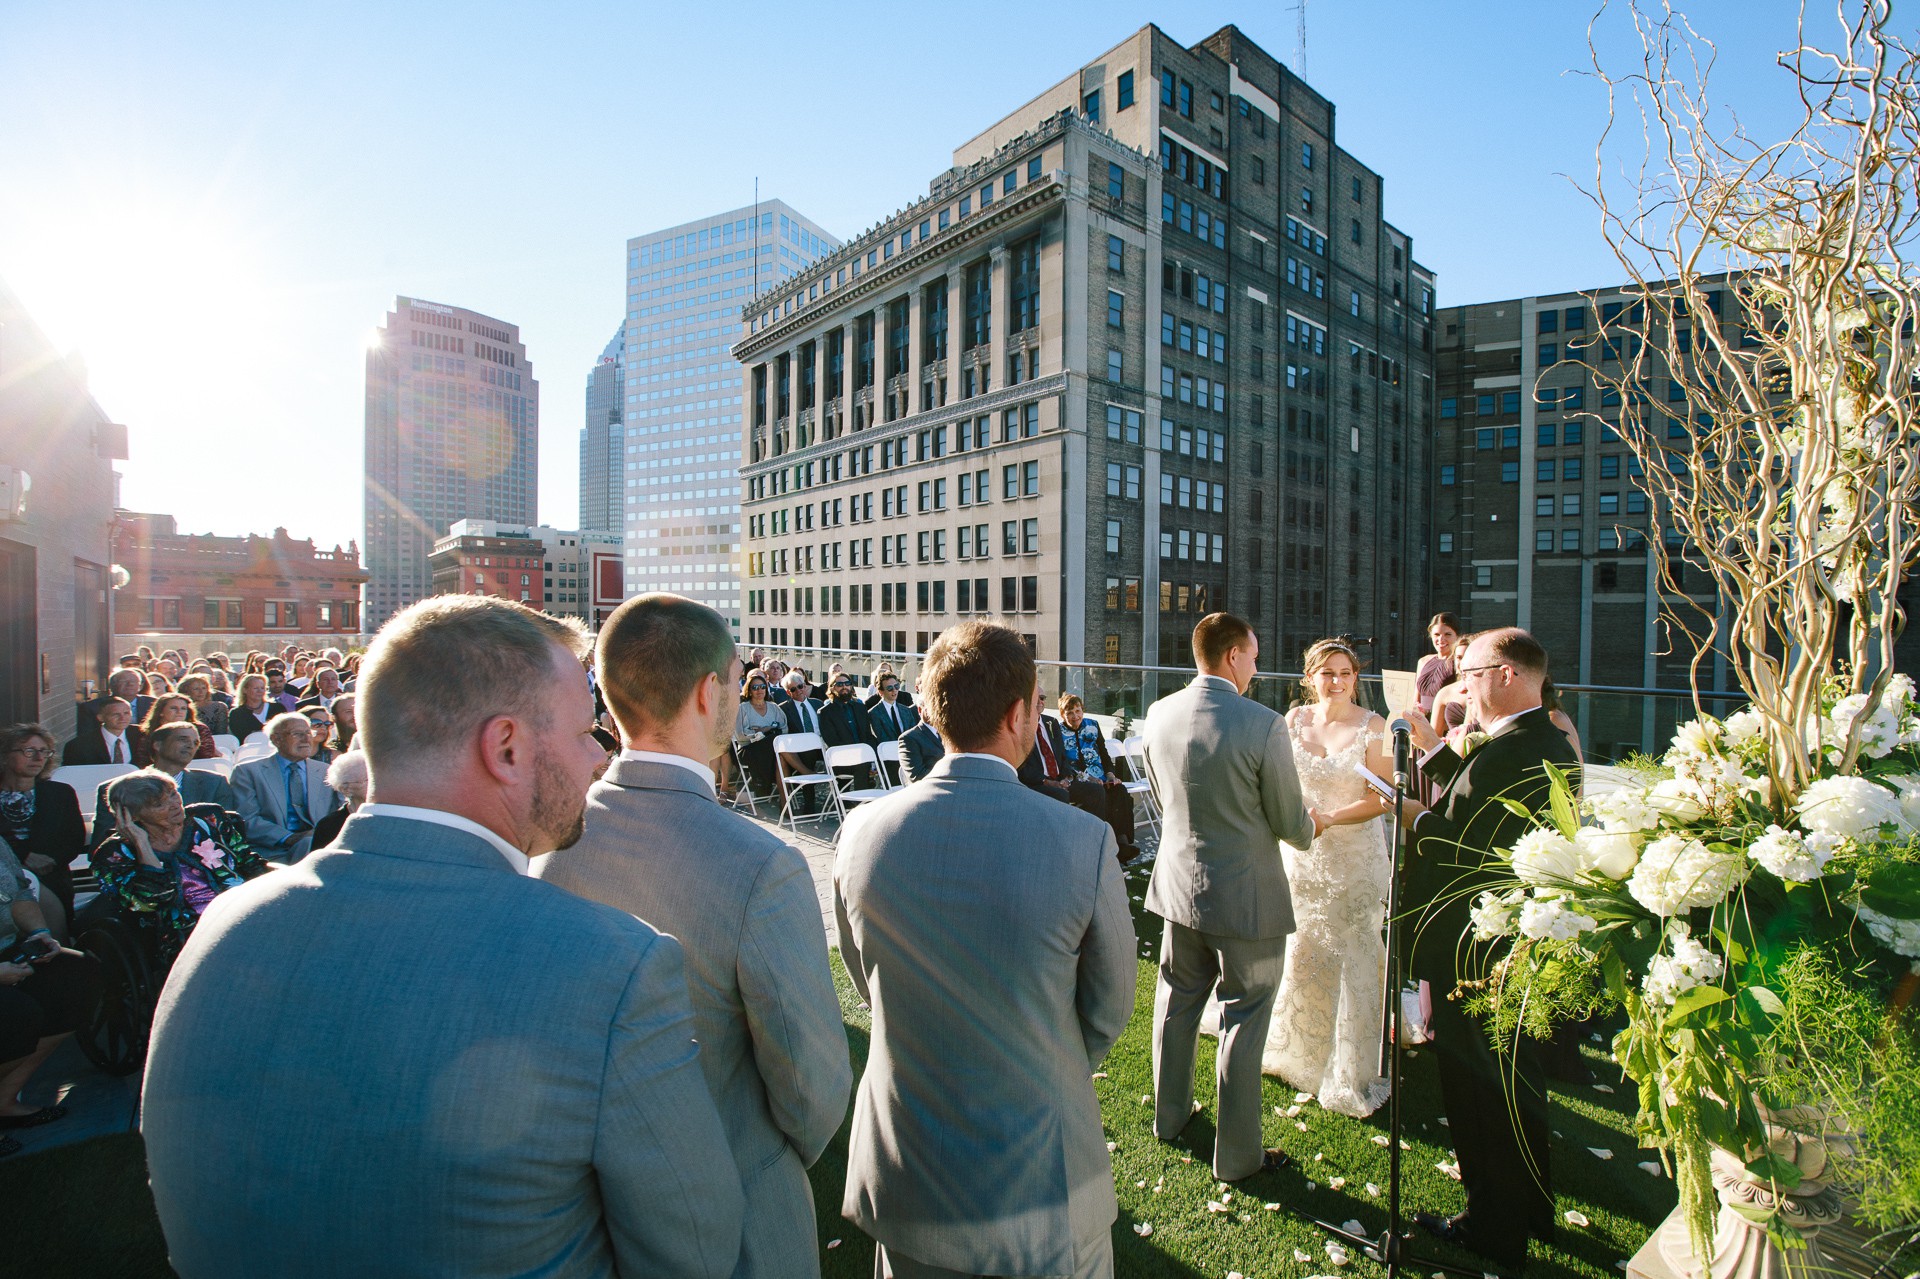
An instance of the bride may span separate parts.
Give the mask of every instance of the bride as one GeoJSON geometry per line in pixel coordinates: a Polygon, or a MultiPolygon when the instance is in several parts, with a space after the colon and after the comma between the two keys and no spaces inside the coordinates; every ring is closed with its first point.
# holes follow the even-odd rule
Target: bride
{"type": "Polygon", "coordinates": [[[1387,1098],[1388,1081],[1379,1076],[1385,955],[1383,925],[1391,863],[1383,817],[1390,805],[1376,797],[1354,768],[1365,764],[1376,776],[1392,777],[1383,719],[1354,703],[1360,666],[1352,648],[1342,639],[1323,639],[1306,651],[1304,684],[1312,702],[1292,709],[1286,717],[1303,795],[1327,826],[1305,850],[1281,845],[1296,916],[1296,930],[1288,939],[1284,972],[1265,1046],[1264,1069],[1300,1090],[1313,1092],[1324,1109],[1352,1116],[1368,1115],[1387,1098]]]}

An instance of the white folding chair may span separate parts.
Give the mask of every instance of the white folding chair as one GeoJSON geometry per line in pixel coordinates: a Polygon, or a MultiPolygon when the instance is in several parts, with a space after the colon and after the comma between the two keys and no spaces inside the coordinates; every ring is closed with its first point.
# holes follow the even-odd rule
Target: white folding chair
{"type": "Polygon", "coordinates": [[[863,803],[882,798],[892,792],[885,784],[884,775],[879,776],[877,786],[855,786],[853,778],[841,776],[833,770],[866,768],[870,775],[880,774],[877,755],[873,747],[863,743],[826,747],[824,754],[824,765],[835,777],[833,800],[843,830],[848,810],[863,803]]]}
{"type": "Polygon", "coordinates": [[[255,733],[243,744],[233,758],[233,763],[236,767],[254,761],[271,757],[276,753],[273,744],[262,734],[255,733]]]}
{"type": "Polygon", "coordinates": [[[877,772],[880,785],[887,789],[898,789],[903,783],[891,781],[884,765],[892,765],[895,770],[894,776],[900,776],[899,770],[902,754],[899,741],[895,739],[881,742],[876,749],[876,758],[882,767],[877,772]]]}
{"type": "Polygon", "coordinates": [[[196,759],[189,762],[187,766],[188,770],[212,772],[224,778],[230,778],[235,765],[231,759],[220,757],[214,758],[196,759]]]}
{"type": "MultiPolygon", "coordinates": [[[[1138,806],[1139,819],[1158,835],[1160,828],[1160,816],[1145,769],[1145,740],[1137,735],[1125,739],[1121,744],[1121,754],[1115,757],[1117,768],[1121,757],[1125,758],[1127,774],[1122,780],[1128,794],[1136,799],[1138,806]]],[[[1114,754],[1110,744],[1109,753],[1114,754]]]]}
{"type": "Polygon", "coordinates": [[[758,818],[758,798],[752,788],[752,780],[744,752],[744,742],[737,738],[731,742],[730,746],[738,780],[730,806],[737,811],[745,811],[758,818]]]}
{"type": "MultiPolygon", "coordinates": [[[[826,747],[821,737],[816,733],[779,734],[773,742],[779,771],[783,802],[779,820],[797,831],[799,816],[791,812],[795,792],[811,786],[825,786],[829,792],[837,792],[834,775],[830,772],[788,774],[786,758],[814,752],[824,753],[826,747]]],[[[827,804],[823,803],[820,812],[808,816],[808,820],[819,822],[826,816],[827,804]]]]}
{"type": "Polygon", "coordinates": [[[49,780],[61,782],[72,787],[78,796],[88,842],[91,847],[94,805],[99,787],[115,778],[139,770],[131,763],[63,766],[54,771],[49,780]]]}
{"type": "Polygon", "coordinates": [[[214,734],[212,739],[216,748],[224,757],[231,759],[236,753],[240,746],[240,739],[232,734],[214,734]]]}

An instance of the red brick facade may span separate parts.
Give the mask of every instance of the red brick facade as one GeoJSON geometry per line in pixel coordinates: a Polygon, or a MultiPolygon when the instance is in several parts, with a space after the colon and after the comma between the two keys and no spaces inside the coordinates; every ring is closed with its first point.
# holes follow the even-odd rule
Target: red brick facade
{"type": "Polygon", "coordinates": [[[178,533],[174,516],[119,511],[115,539],[115,561],[129,573],[129,581],[116,591],[116,628],[119,635],[273,635],[352,638],[360,633],[361,590],[369,575],[360,565],[357,545],[321,552],[311,540],[293,540],[283,527],[269,536],[229,537],[178,533]]]}
{"type": "Polygon", "coordinates": [[[433,594],[484,594],[526,603],[543,609],[546,586],[544,567],[545,544],[523,537],[452,536],[438,540],[430,557],[433,594]]]}

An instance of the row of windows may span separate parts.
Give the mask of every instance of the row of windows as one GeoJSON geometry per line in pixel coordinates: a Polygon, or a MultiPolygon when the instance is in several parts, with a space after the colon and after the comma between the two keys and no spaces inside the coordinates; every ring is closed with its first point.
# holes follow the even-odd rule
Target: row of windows
{"type": "Polygon", "coordinates": [[[1222,564],[1225,560],[1225,535],[1184,529],[1164,530],[1160,532],[1160,558],[1167,559],[1189,560],[1222,564]]]}
{"type": "MultiPolygon", "coordinates": [[[[1162,419],[1159,446],[1161,451],[1223,464],[1226,459],[1226,434],[1222,431],[1179,426],[1167,419],[1162,419]]],[[[1106,413],[1107,439],[1134,445],[1142,444],[1143,418],[1141,412],[1118,405],[1108,405],[1106,413]]]]}
{"type": "Polygon", "coordinates": [[[1174,226],[1217,249],[1225,249],[1227,236],[1227,220],[1224,215],[1211,213],[1203,208],[1198,209],[1189,201],[1177,199],[1173,192],[1163,192],[1162,223],[1174,226]]]}
{"type": "MultiPolygon", "coordinates": [[[[831,615],[873,613],[947,613],[950,584],[944,580],[917,582],[910,597],[907,582],[881,582],[877,609],[872,583],[814,588],[810,587],[748,591],[748,612],[755,614],[824,614],[831,615]]],[[[1001,577],[999,608],[994,608],[989,578],[962,578],[953,584],[954,611],[961,613],[1032,613],[1040,609],[1039,577],[1001,577]]]]}
{"type": "Polygon", "coordinates": [[[1227,286],[1224,281],[1214,282],[1208,275],[1177,265],[1171,261],[1163,261],[1162,286],[1164,291],[1177,292],[1182,299],[1194,302],[1203,310],[1210,310],[1218,314],[1225,314],[1227,310],[1227,286]]]}
{"type": "MultiPolygon", "coordinates": [[[[1170,312],[1162,312],[1161,340],[1163,344],[1217,363],[1224,363],[1227,356],[1227,333],[1178,319],[1170,312]]],[[[1288,317],[1291,331],[1292,317],[1288,317]]]]}
{"type": "MultiPolygon", "coordinates": [[[[202,601],[201,630],[238,630],[246,628],[246,611],[240,599],[207,598],[202,601]]],[[[147,597],[138,612],[145,629],[183,630],[181,599],[177,597],[147,597]]],[[[267,600],[260,605],[260,628],[265,629],[300,629],[302,613],[300,602],[267,600]]],[[[351,601],[320,601],[315,604],[315,625],[322,630],[353,626],[357,605],[351,601]]]]}
{"type": "Polygon", "coordinates": [[[1226,200],[1226,171],[1163,135],[1159,147],[1161,167],[1168,175],[1195,187],[1217,199],[1226,200]]]}
{"type": "MultiPolygon", "coordinates": [[[[1440,417],[1444,420],[1456,419],[1466,413],[1481,416],[1519,413],[1521,407],[1520,390],[1510,390],[1502,392],[1489,392],[1467,397],[1442,397],[1440,403],[1440,417]]],[[[1586,388],[1582,386],[1566,387],[1542,387],[1537,389],[1536,402],[1541,412],[1578,412],[1584,410],[1586,388]]],[[[1609,407],[1619,404],[1618,394],[1603,392],[1601,403],[1609,407]]]]}

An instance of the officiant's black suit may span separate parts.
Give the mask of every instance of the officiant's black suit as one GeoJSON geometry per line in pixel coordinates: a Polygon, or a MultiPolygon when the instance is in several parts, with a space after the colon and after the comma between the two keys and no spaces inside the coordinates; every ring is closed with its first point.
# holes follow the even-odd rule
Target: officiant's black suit
{"type": "Polygon", "coordinates": [[[1427,777],[1443,788],[1436,805],[1413,826],[1405,878],[1410,972],[1431,984],[1435,1040],[1444,1104],[1467,1198],[1470,1247],[1515,1268],[1525,1262],[1528,1235],[1551,1239],[1555,1213],[1549,1179],[1549,1121],[1545,1076],[1535,1041],[1525,1038],[1496,1055],[1481,1019],[1469,1017],[1450,994],[1459,980],[1485,977],[1503,944],[1470,943],[1470,910],[1477,893],[1494,885],[1506,867],[1491,851],[1510,846],[1533,826],[1498,800],[1509,797],[1536,812],[1546,808],[1550,787],[1543,763],[1572,771],[1579,763],[1571,745],[1543,708],[1523,713],[1464,757],[1443,746],[1422,765],[1427,777]]]}

